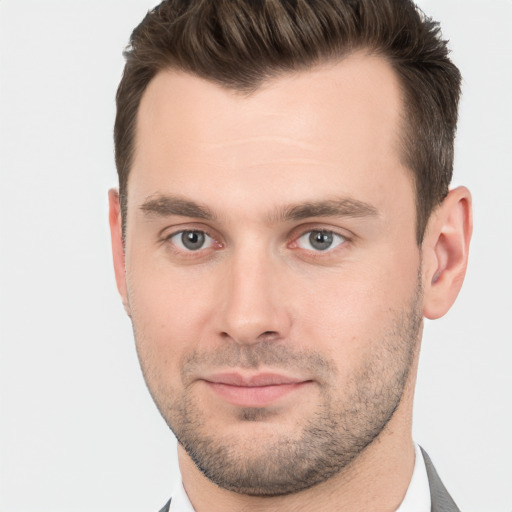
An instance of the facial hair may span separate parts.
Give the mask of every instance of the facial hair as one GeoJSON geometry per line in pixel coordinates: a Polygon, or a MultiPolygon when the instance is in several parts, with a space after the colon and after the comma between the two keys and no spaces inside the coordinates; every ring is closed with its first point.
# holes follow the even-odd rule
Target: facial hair
{"type": "MultiPolygon", "coordinates": [[[[154,369],[139,349],[141,365],[149,389],[163,417],[182,446],[201,472],[216,485],[239,494],[255,496],[278,496],[296,493],[328,480],[342,471],[355,459],[381,434],[399,406],[418,350],[422,321],[421,304],[422,298],[420,278],[410,303],[402,310],[393,312],[392,317],[380,339],[367,343],[368,349],[361,363],[341,381],[335,362],[316,351],[299,349],[290,344],[273,341],[265,341],[244,345],[226,342],[220,349],[191,353],[182,361],[181,372],[182,390],[178,392],[161,387],[162,378],[155,378],[154,369]],[[204,368],[218,368],[244,369],[273,368],[314,375],[319,383],[319,402],[314,409],[293,432],[280,432],[278,426],[272,434],[250,441],[244,436],[238,437],[213,430],[194,393],[193,377],[204,368]]],[[[239,408],[237,419],[242,425],[247,422],[266,422],[277,412],[266,408],[239,408]]]]}

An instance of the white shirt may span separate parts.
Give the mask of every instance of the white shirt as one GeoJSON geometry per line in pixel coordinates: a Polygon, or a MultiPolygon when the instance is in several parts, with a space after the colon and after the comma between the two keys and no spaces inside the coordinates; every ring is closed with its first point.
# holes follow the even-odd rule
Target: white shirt
{"type": "MultiPolygon", "coordinates": [[[[401,504],[395,512],[431,512],[431,507],[430,490],[427,472],[423,457],[419,446],[415,443],[415,463],[411,480],[405,497],[401,504]]],[[[188,497],[181,481],[175,489],[171,503],[169,512],[195,512],[195,511],[188,497]]]]}

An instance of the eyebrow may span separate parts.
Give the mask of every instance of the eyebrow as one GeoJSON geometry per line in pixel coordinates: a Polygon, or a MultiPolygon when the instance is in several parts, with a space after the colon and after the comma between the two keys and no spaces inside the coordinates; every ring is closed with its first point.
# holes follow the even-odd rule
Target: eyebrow
{"type": "MultiPolygon", "coordinates": [[[[378,210],[370,204],[350,198],[336,198],[327,200],[311,201],[287,206],[278,210],[273,214],[269,216],[269,221],[273,223],[281,221],[297,221],[315,217],[352,217],[357,218],[378,216],[378,210]]],[[[214,220],[218,217],[205,205],[181,197],[170,195],[158,195],[157,197],[151,196],[139,207],[146,215],[162,217],[175,216],[191,217],[206,220],[214,220]]]]}
{"type": "Polygon", "coordinates": [[[209,208],[196,202],[179,197],[170,195],[160,195],[156,197],[149,198],[140,206],[140,210],[149,216],[167,217],[175,215],[180,216],[197,218],[207,220],[214,220],[216,217],[209,208]]]}
{"type": "Polygon", "coordinates": [[[337,198],[332,199],[308,202],[290,206],[280,211],[277,217],[287,221],[295,221],[302,220],[313,217],[352,217],[357,218],[378,216],[378,210],[373,206],[367,203],[357,200],[349,198],[337,198]]]}

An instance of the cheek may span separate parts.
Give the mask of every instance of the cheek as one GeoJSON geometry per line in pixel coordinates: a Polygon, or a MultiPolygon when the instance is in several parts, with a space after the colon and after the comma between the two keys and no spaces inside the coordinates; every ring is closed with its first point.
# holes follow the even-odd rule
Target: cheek
{"type": "Polygon", "coordinates": [[[127,277],[131,316],[136,336],[137,348],[141,357],[152,361],[156,365],[170,365],[176,367],[184,354],[195,349],[204,337],[204,332],[211,307],[211,287],[208,282],[178,273],[170,272],[168,268],[146,265],[133,265],[127,277]]]}
{"type": "Polygon", "coordinates": [[[397,255],[389,260],[387,265],[382,261],[338,272],[326,277],[321,286],[302,283],[302,288],[312,292],[302,294],[300,304],[294,314],[297,321],[297,328],[303,331],[301,338],[307,340],[316,340],[316,347],[345,367],[355,366],[372,348],[372,344],[379,343],[384,333],[394,331],[397,315],[409,310],[412,299],[415,295],[418,275],[418,266],[402,255],[397,255]]]}
{"type": "Polygon", "coordinates": [[[375,296],[374,290],[362,285],[361,281],[355,284],[344,280],[333,279],[309,300],[305,300],[301,307],[301,312],[297,311],[294,315],[297,319],[297,329],[301,330],[299,337],[307,343],[314,343],[319,351],[325,353],[327,357],[340,362],[344,366],[352,366],[363,349],[363,341],[372,336],[375,324],[381,324],[382,308],[375,296]]]}

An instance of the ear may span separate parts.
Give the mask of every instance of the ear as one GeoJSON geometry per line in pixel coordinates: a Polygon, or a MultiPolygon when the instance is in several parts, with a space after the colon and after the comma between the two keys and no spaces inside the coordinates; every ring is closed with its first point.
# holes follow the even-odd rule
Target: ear
{"type": "Polygon", "coordinates": [[[439,207],[433,212],[429,221],[422,246],[424,299],[424,317],[431,319],[436,319],[443,316],[450,308],[454,302],[460,290],[465,276],[468,260],[469,245],[472,232],[472,218],[471,195],[468,189],[463,186],[450,191],[439,207]]]}
{"type": "Polygon", "coordinates": [[[109,218],[114,268],[117,287],[122,299],[123,305],[129,317],[130,311],[128,299],[126,280],[125,256],[122,233],[122,221],[119,194],[117,190],[111,189],[108,194],[109,202],[109,218]]]}

